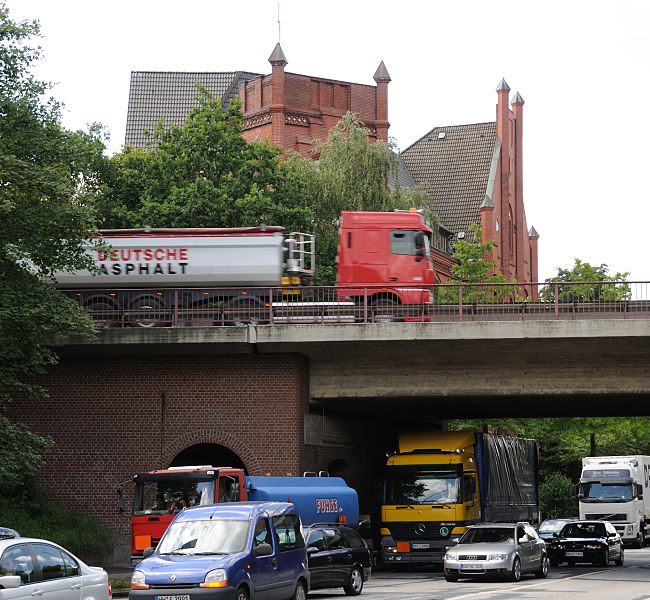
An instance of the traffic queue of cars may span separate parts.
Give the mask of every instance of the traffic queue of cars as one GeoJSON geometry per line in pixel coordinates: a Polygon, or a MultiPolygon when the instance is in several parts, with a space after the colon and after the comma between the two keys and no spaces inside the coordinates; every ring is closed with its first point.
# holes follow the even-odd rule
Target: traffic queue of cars
{"type": "Polygon", "coordinates": [[[624,565],[624,548],[621,536],[610,522],[598,520],[590,521],[574,519],[555,519],[542,522],[537,532],[529,523],[484,523],[471,526],[458,541],[456,545],[449,547],[444,556],[444,576],[447,581],[456,582],[462,577],[503,577],[516,582],[527,572],[539,578],[548,576],[549,566],[556,567],[565,562],[570,568],[578,563],[587,563],[607,567],[612,561],[618,566],[624,565]]]}

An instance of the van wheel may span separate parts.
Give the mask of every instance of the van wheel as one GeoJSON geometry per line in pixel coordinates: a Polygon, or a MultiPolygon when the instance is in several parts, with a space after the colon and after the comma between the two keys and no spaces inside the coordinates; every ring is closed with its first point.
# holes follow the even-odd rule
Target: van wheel
{"type": "Polygon", "coordinates": [[[352,595],[350,596],[359,595],[362,591],[364,582],[363,579],[363,574],[358,567],[354,567],[350,575],[350,579],[348,584],[344,586],[344,591],[346,595],[352,595]]]}
{"type": "Polygon", "coordinates": [[[297,584],[293,597],[293,600],[306,600],[306,590],[305,585],[303,581],[299,581],[297,584]]]}
{"type": "Polygon", "coordinates": [[[243,587],[238,588],[236,595],[236,600],[249,600],[249,593],[246,587],[241,586],[243,587]]]}

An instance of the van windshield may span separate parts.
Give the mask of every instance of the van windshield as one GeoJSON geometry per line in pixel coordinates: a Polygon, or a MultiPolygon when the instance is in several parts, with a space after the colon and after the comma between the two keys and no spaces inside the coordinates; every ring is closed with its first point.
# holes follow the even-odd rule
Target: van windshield
{"type": "Polygon", "coordinates": [[[158,554],[165,555],[228,554],[242,552],[245,548],[248,534],[249,522],[245,521],[225,519],[211,519],[213,520],[189,521],[184,521],[172,523],[166,532],[158,547],[158,554]]]}

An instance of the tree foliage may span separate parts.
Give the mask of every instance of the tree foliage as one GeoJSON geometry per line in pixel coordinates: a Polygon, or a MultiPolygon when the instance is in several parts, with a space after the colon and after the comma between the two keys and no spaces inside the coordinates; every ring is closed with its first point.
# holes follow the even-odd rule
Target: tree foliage
{"type": "Polygon", "coordinates": [[[284,226],[288,231],[304,229],[312,222],[311,212],[293,195],[286,193],[285,184],[286,173],[278,150],[265,142],[248,142],[242,138],[243,117],[237,101],[232,101],[226,109],[204,89],[199,88],[198,105],[188,115],[181,127],[160,122],[150,134],[147,149],[127,148],[112,158],[108,181],[111,189],[102,212],[102,226],[107,227],[234,227],[268,224],[284,226]]]}
{"type": "Polygon", "coordinates": [[[569,269],[558,268],[558,275],[544,280],[548,285],[543,288],[540,293],[540,299],[547,301],[554,301],[557,293],[557,297],[560,302],[587,302],[610,301],[622,301],[631,299],[631,288],[626,282],[629,272],[620,272],[610,275],[607,265],[594,266],[575,257],[573,268],[569,269]]]}
{"type": "MultiPolygon", "coordinates": [[[[28,42],[40,32],[36,21],[13,22],[4,3],[0,3],[0,412],[17,391],[38,391],[27,384],[30,377],[41,372],[57,359],[49,347],[70,335],[91,336],[94,332],[93,323],[83,310],[54,289],[49,283],[53,273],[90,265],[90,261],[82,246],[94,230],[94,202],[100,191],[98,170],[104,162],[100,128],[95,127],[88,133],[67,131],[60,124],[60,107],[54,99],[43,100],[49,86],[35,79],[30,70],[41,51],[28,42]]],[[[40,454],[47,442],[4,418],[0,419],[0,464],[6,465],[0,475],[4,491],[17,485],[36,468],[40,454]]]]}
{"type": "Polygon", "coordinates": [[[385,141],[370,142],[367,129],[349,111],[335,127],[330,130],[326,141],[316,143],[315,147],[320,159],[313,161],[294,157],[289,160],[288,167],[295,194],[302,197],[313,213],[313,230],[316,236],[318,274],[317,283],[324,285],[332,285],[335,279],[339,221],[341,211],[388,211],[422,206],[427,198],[420,190],[398,189],[392,192],[388,186],[389,175],[397,170],[397,156],[385,141]]]}
{"type": "Polygon", "coordinates": [[[484,302],[499,302],[505,299],[514,299],[517,287],[513,285],[499,285],[506,283],[505,277],[500,273],[494,273],[497,262],[486,258],[491,252],[494,246],[494,240],[482,241],[482,229],[477,225],[473,223],[470,227],[472,240],[459,239],[454,243],[452,258],[456,261],[451,270],[452,278],[447,284],[437,288],[436,297],[438,303],[457,303],[460,299],[459,284],[483,284],[481,285],[463,285],[462,292],[463,303],[484,302]],[[491,289],[488,284],[496,284],[491,289]]]}

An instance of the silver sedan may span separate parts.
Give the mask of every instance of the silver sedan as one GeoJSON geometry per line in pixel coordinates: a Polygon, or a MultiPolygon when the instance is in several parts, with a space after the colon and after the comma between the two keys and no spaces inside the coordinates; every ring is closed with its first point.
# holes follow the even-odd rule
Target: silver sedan
{"type": "Polygon", "coordinates": [[[532,573],[537,577],[544,578],[548,575],[549,563],[545,542],[539,538],[534,529],[527,523],[484,523],[470,527],[460,539],[457,545],[447,549],[444,558],[444,573],[446,581],[455,582],[461,577],[505,577],[518,582],[524,573],[532,573]]]}
{"type": "Polygon", "coordinates": [[[89,566],[59,545],[45,540],[18,537],[0,540],[0,600],[37,600],[41,598],[53,600],[111,600],[112,592],[108,575],[102,568],[89,566]]]}

